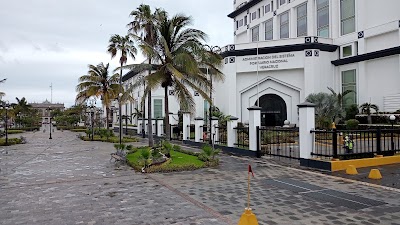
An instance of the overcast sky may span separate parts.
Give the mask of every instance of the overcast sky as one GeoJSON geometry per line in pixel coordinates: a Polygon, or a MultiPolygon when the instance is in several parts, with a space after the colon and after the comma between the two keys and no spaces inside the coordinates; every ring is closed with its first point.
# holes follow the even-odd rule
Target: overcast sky
{"type": "MultiPolygon", "coordinates": [[[[6,92],[5,100],[16,102],[15,97],[21,98],[25,96],[28,102],[41,102],[51,99],[50,84],[53,83],[53,102],[65,103],[68,107],[74,104],[75,94],[75,87],[78,82],[78,77],[87,73],[87,64],[110,63],[113,70],[118,64],[118,58],[111,59],[106,50],[109,38],[113,34],[125,35],[127,31],[126,24],[133,18],[129,17],[130,12],[135,9],[142,3],[155,7],[162,7],[171,15],[178,13],[183,13],[193,17],[194,27],[207,33],[209,37],[208,44],[224,46],[233,42],[233,21],[226,16],[233,10],[233,0],[203,0],[199,1],[187,0],[85,0],[1,0],[0,9],[0,79],[8,78],[6,82],[0,85],[0,91],[6,92]]],[[[144,57],[138,56],[136,61],[141,62],[144,57]]],[[[133,63],[130,59],[127,63],[133,63]]]]}

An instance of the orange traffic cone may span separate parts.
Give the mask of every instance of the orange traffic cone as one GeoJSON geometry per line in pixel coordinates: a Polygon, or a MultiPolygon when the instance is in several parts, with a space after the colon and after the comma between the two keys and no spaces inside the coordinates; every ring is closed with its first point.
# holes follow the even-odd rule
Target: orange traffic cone
{"type": "Polygon", "coordinates": [[[255,215],[250,207],[250,173],[254,176],[250,165],[249,164],[248,177],[248,191],[247,206],[239,221],[238,225],[258,225],[258,223],[257,219],[255,215]]]}

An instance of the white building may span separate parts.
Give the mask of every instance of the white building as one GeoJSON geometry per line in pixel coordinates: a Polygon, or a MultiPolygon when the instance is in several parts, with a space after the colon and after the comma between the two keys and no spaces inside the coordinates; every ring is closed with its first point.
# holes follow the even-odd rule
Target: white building
{"type": "Polygon", "coordinates": [[[329,92],[328,87],[332,87],[337,93],[348,89],[356,91],[347,97],[345,105],[369,102],[379,105],[380,111],[391,112],[400,109],[400,0],[249,0],[235,0],[234,11],[227,16],[233,19],[234,29],[234,43],[225,47],[223,52],[224,64],[223,72],[226,77],[225,82],[216,84],[215,103],[225,114],[236,116],[243,122],[248,120],[248,107],[255,105],[258,99],[262,108],[262,125],[282,125],[286,119],[293,123],[298,124],[298,112],[297,107],[310,93],[329,92]]]}
{"type": "MultiPolygon", "coordinates": [[[[248,1],[236,0],[234,4],[234,11],[227,16],[233,19],[234,31],[234,43],[223,47],[224,66],[222,70],[225,75],[224,83],[214,82],[214,103],[224,114],[238,117],[240,121],[247,122],[249,117],[247,108],[256,104],[258,99],[261,108],[262,125],[282,125],[284,120],[288,120],[293,124],[298,124],[298,104],[303,102],[310,93],[329,92],[327,87],[331,87],[338,93],[349,89],[354,91],[345,99],[345,105],[369,102],[379,105],[380,111],[391,112],[400,109],[400,25],[399,0],[252,0],[248,1]]],[[[160,88],[152,92],[152,118],[164,117],[164,90],[160,88]]],[[[129,102],[122,107],[122,114],[131,116],[140,105],[143,89],[139,88],[133,92],[134,102],[129,102]]],[[[209,105],[204,99],[193,91],[196,103],[196,113],[191,117],[201,117],[205,118],[209,105]]],[[[176,114],[179,110],[179,105],[170,89],[169,94],[170,113],[176,114]]],[[[141,75],[132,71],[123,77],[124,85],[135,82],[141,75]]],[[[138,124],[138,118],[134,118],[129,124],[138,124]]],[[[115,112],[113,122],[117,121],[115,112]]]]}

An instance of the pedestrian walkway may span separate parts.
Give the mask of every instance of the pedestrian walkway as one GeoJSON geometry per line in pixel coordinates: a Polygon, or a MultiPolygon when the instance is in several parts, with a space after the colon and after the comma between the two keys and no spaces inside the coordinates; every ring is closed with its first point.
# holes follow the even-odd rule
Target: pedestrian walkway
{"type": "MultiPolygon", "coordinates": [[[[253,210],[261,224],[383,224],[393,225],[400,224],[400,190],[365,185],[318,173],[274,164],[265,159],[255,159],[221,155],[221,164],[219,168],[210,168],[193,171],[159,174],[145,174],[137,173],[125,166],[118,167],[109,162],[110,153],[114,151],[113,144],[97,142],[84,142],[76,137],[76,133],[55,131],[52,140],[48,140],[48,133],[39,132],[23,134],[27,137],[28,144],[9,146],[7,151],[0,151],[0,224],[147,224],[151,225],[166,224],[208,224],[212,225],[227,224],[236,224],[246,204],[247,178],[247,165],[251,162],[255,176],[252,180],[251,199],[253,210]]],[[[146,145],[145,140],[134,145],[146,145]]]]}

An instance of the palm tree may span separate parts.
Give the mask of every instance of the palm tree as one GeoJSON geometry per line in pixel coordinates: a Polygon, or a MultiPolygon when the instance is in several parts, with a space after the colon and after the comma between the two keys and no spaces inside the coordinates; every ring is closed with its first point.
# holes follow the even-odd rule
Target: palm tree
{"type": "Polygon", "coordinates": [[[80,77],[79,80],[80,83],[76,86],[76,90],[78,93],[75,100],[79,103],[83,103],[91,97],[96,97],[101,99],[103,105],[106,109],[106,119],[107,129],[109,129],[109,114],[111,102],[118,96],[119,91],[118,78],[119,74],[115,74],[110,77],[108,70],[109,64],[103,65],[105,64],[101,63],[96,66],[92,65],[88,65],[89,69],[88,74],[80,77]]]}
{"type": "MultiPolygon", "coordinates": [[[[187,87],[189,87],[196,91],[205,99],[211,101],[207,94],[210,89],[210,82],[205,74],[200,68],[207,63],[212,63],[207,57],[211,54],[205,53],[204,46],[200,43],[206,39],[206,34],[199,30],[191,28],[187,28],[192,22],[191,18],[183,15],[178,14],[171,18],[165,17],[160,20],[157,26],[159,38],[156,47],[145,46],[144,50],[149,52],[149,54],[154,56],[159,64],[155,72],[146,77],[150,89],[154,89],[160,85],[164,90],[166,136],[169,140],[170,136],[168,93],[169,86],[173,88],[174,94],[180,105],[180,110],[193,112],[195,109],[195,103],[192,94],[187,87]]],[[[218,77],[222,77],[222,73],[215,67],[218,77]]]]}
{"type": "MultiPolygon", "coordinates": [[[[166,12],[160,9],[156,9],[153,14],[149,5],[141,4],[138,8],[130,13],[130,16],[134,17],[134,20],[127,25],[129,28],[129,32],[133,34],[136,39],[144,44],[143,47],[146,46],[155,47],[157,40],[157,31],[156,27],[157,23],[162,17],[166,16],[166,12]]],[[[154,143],[153,144],[152,127],[152,116],[151,93],[151,89],[147,89],[148,105],[148,130],[149,146],[152,147],[154,143]]],[[[148,64],[151,65],[153,56],[150,54],[145,54],[148,59],[148,64]]],[[[152,71],[152,68],[148,68],[148,74],[150,75],[152,71]]],[[[145,123],[142,120],[142,126],[144,127],[145,123]]],[[[151,52],[144,51],[144,53],[149,53],[151,52]]],[[[144,110],[144,103],[143,106],[143,112],[144,110]]],[[[144,116],[142,118],[144,121],[144,116]]],[[[142,131],[145,129],[143,127],[142,131]]]]}
{"type": "MultiPolygon", "coordinates": [[[[120,87],[119,89],[119,93],[123,94],[122,87],[122,67],[127,61],[127,57],[130,56],[134,59],[135,59],[135,55],[137,52],[137,50],[134,44],[129,35],[123,36],[122,36],[115,34],[116,35],[112,35],[109,41],[108,51],[111,55],[111,58],[115,57],[119,51],[121,55],[119,60],[121,67],[120,66],[119,83],[120,87]]],[[[121,117],[122,115],[121,100],[119,95],[119,113],[120,117],[119,124],[119,133],[120,145],[122,142],[122,121],[121,117]]]]}
{"type": "Polygon", "coordinates": [[[328,87],[327,87],[331,92],[333,96],[337,99],[337,101],[340,107],[343,109],[343,103],[346,95],[351,94],[349,93],[354,93],[354,91],[352,90],[347,90],[342,93],[338,92],[337,94],[332,88],[328,87]]]}
{"type": "Polygon", "coordinates": [[[307,96],[306,101],[313,103],[316,105],[315,109],[316,119],[316,123],[317,127],[322,128],[329,128],[330,124],[337,118],[341,111],[341,109],[338,104],[337,100],[334,96],[327,93],[320,92],[322,93],[311,94],[307,96]]]}
{"type": "Polygon", "coordinates": [[[360,106],[361,112],[368,115],[368,124],[372,124],[371,109],[372,109],[376,112],[380,111],[379,110],[379,107],[377,105],[366,102],[367,103],[365,103],[361,105],[360,106]]]}
{"type": "MultiPolygon", "coordinates": [[[[5,93],[4,92],[0,92],[0,99],[5,96],[5,93]]],[[[7,79],[7,78],[0,80],[0,83],[4,83],[7,79]]]]}

